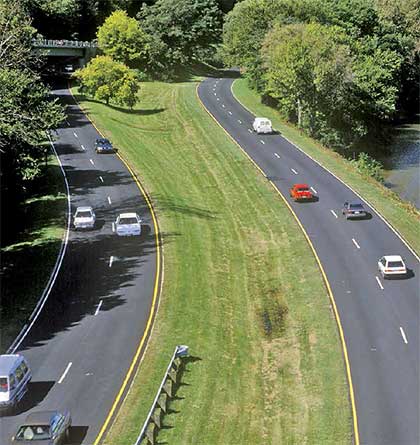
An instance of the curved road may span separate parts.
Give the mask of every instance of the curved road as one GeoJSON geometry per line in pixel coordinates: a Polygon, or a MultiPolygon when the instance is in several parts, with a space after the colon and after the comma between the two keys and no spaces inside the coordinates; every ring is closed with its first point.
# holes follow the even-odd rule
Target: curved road
{"type": "Polygon", "coordinates": [[[144,332],[151,308],[157,270],[157,251],[154,227],[150,210],[127,169],[116,155],[97,155],[92,146],[99,134],[74,102],[67,88],[53,91],[67,107],[67,121],[57,132],[56,148],[67,176],[70,187],[72,213],[80,205],[91,205],[96,212],[98,223],[96,230],[89,232],[70,232],[69,242],[59,274],[47,302],[38,319],[18,349],[29,361],[33,374],[33,380],[18,415],[0,418],[0,444],[5,445],[30,410],[59,409],[70,409],[73,420],[70,443],[75,444],[93,444],[112,406],[134,357],[144,332]],[[125,211],[135,211],[143,218],[142,237],[119,238],[112,231],[112,224],[117,214],[125,211]]]}
{"type": "Polygon", "coordinates": [[[256,163],[287,199],[305,228],[321,260],[334,294],[343,328],[350,361],[359,429],[360,443],[366,445],[416,445],[420,444],[419,421],[420,417],[419,400],[420,395],[419,374],[419,277],[420,273],[418,260],[396,234],[368,207],[372,215],[372,219],[360,221],[346,221],[340,214],[341,205],[346,201],[359,200],[352,191],[280,135],[257,135],[252,132],[253,115],[237,102],[231,91],[232,79],[216,79],[208,78],[199,85],[198,94],[205,107],[256,163]],[[410,279],[385,281],[378,275],[377,260],[384,254],[402,254],[413,273],[410,279]],[[289,199],[288,191],[292,183],[307,182],[319,197],[319,201],[312,203],[295,203],[289,199]]]}

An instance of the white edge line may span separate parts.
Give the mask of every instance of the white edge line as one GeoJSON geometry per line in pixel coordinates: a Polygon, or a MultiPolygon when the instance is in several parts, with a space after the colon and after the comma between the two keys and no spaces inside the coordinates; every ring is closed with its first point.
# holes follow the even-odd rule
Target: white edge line
{"type": "Polygon", "coordinates": [[[399,328],[405,344],[408,344],[408,341],[405,333],[402,327],[399,328]]]}
{"type": "Polygon", "coordinates": [[[382,291],[383,289],[384,291],[384,288],[378,276],[375,276],[376,280],[378,284],[382,291]]]}
{"type": "Polygon", "coordinates": [[[338,216],[335,212],[335,211],[331,209],[330,212],[335,216],[333,217],[338,218],[338,216]]]}
{"type": "MultiPolygon", "coordinates": [[[[410,251],[418,261],[420,264],[420,258],[414,250],[397,230],[385,218],[368,200],[364,198],[349,185],[345,181],[341,179],[332,172],[320,162],[315,159],[294,143],[285,136],[281,134],[281,136],[300,151],[318,165],[333,176],[336,179],[344,185],[356,195],[360,199],[370,207],[382,220],[398,237],[405,245],[410,251]]],[[[236,101],[244,108],[253,116],[255,116],[253,112],[241,102],[237,98],[233,91],[233,84],[236,80],[230,85],[231,92],[236,101]]]]}
{"type": "Polygon", "coordinates": [[[97,316],[102,305],[103,301],[104,300],[100,300],[100,301],[96,309],[94,316],[97,316]]]}
{"type": "Polygon", "coordinates": [[[47,134],[50,144],[59,164],[65,183],[67,195],[67,225],[62,241],[58,256],[48,282],[35,308],[29,318],[30,323],[25,325],[9,348],[7,352],[13,354],[18,349],[39,316],[49,296],[62,264],[65,253],[67,248],[70,228],[71,214],[71,199],[68,181],[66,174],[61,161],[57,153],[53,142],[49,133],[47,134]]]}
{"type": "Polygon", "coordinates": [[[64,372],[60,378],[57,383],[60,384],[63,382],[66,376],[72,365],[72,362],[69,362],[64,372]]]}
{"type": "Polygon", "coordinates": [[[354,238],[352,238],[352,242],[353,242],[357,249],[360,249],[360,246],[354,238]]]}

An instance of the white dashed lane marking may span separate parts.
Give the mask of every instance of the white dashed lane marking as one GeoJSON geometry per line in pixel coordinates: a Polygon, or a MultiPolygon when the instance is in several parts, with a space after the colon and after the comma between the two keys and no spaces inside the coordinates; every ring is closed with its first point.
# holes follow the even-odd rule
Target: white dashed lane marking
{"type": "Polygon", "coordinates": [[[330,212],[335,216],[333,217],[338,218],[338,216],[335,212],[334,210],[330,210],[330,212]]]}
{"type": "Polygon", "coordinates": [[[76,132],[73,132],[74,136],[77,138],[78,138],[78,134],[77,136],[76,132]]]}
{"type": "Polygon", "coordinates": [[[354,245],[355,245],[357,249],[360,249],[360,246],[354,238],[352,238],[352,241],[354,245]]]}
{"type": "Polygon", "coordinates": [[[227,112],[229,113],[227,114],[232,115],[232,112],[230,111],[227,112]]]}
{"type": "Polygon", "coordinates": [[[402,337],[405,344],[408,344],[408,341],[405,333],[402,327],[400,327],[400,332],[402,337]]]}
{"type": "Polygon", "coordinates": [[[317,194],[317,191],[312,187],[310,187],[312,191],[316,194],[317,194]]]}
{"type": "Polygon", "coordinates": [[[90,163],[93,165],[94,165],[94,161],[91,159],[89,159],[90,163]]]}
{"type": "Polygon", "coordinates": [[[377,282],[381,290],[384,290],[384,288],[379,278],[377,277],[379,276],[375,276],[377,282]]]}
{"type": "Polygon", "coordinates": [[[104,182],[104,180],[102,176],[99,176],[100,181],[103,182],[104,182]]]}
{"type": "Polygon", "coordinates": [[[64,380],[66,376],[72,365],[72,361],[71,363],[70,361],[66,368],[64,372],[58,381],[58,384],[61,384],[64,380]]]}
{"type": "Polygon", "coordinates": [[[85,149],[84,145],[81,145],[82,150],[86,150],[85,149]]]}
{"type": "Polygon", "coordinates": [[[98,305],[94,315],[96,316],[98,314],[101,307],[103,303],[103,299],[102,301],[101,299],[98,305]]]}
{"type": "Polygon", "coordinates": [[[266,143],[262,140],[260,140],[260,143],[264,145],[266,143]]]}
{"type": "Polygon", "coordinates": [[[291,170],[296,176],[298,173],[295,169],[291,168],[291,170]]]}
{"type": "Polygon", "coordinates": [[[113,221],[112,226],[112,232],[115,232],[115,224],[113,221]]]}
{"type": "Polygon", "coordinates": [[[237,121],[239,122],[237,123],[242,124],[242,121],[240,120],[237,121]]]}
{"type": "Polygon", "coordinates": [[[247,132],[252,133],[252,130],[250,129],[247,130],[249,131],[247,132]]]}
{"type": "Polygon", "coordinates": [[[112,204],[111,199],[109,196],[107,198],[110,205],[112,204]]]}
{"type": "Polygon", "coordinates": [[[113,267],[112,266],[114,260],[114,257],[112,256],[110,256],[109,263],[109,267],[113,267]]]}
{"type": "Polygon", "coordinates": [[[279,157],[278,153],[274,153],[274,156],[279,159],[280,159],[280,155],[279,157]]]}
{"type": "Polygon", "coordinates": [[[225,108],[225,106],[226,105],[222,104],[222,107],[225,108]]]}

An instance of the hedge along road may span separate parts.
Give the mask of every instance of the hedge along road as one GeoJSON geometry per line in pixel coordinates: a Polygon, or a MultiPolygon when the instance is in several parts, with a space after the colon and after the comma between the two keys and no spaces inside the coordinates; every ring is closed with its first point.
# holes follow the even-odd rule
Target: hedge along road
{"type": "Polygon", "coordinates": [[[209,112],[241,147],[267,178],[287,200],[305,229],[326,273],[338,310],[344,334],[344,348],[348,351],[349,365],[347,370],[351,396],[354,391],[355,404],[353,412],[355,443],[374,445],[418,444],[420,440],[418,423],[419,415],[419,265],[418,260],[407,246],[373,210],[368,207],[372,218],[356,221],[347,221],[341,215],[341,206],[346,201],[361,201],[350,189],[278,134],[268,135],[256,135],[252,130],[253,115],[235,100],[231,91],[232,79],[219,79],[209,78],[202,82],[198,89],[199,98],[209,112]],[[402,280],[384,281],[377,271],[377,260],[384,254],[401,254],[412,271],[410,278],[402,280]],[[295,183],[308,183],[319,200],[311,203],[295,203],[289,199],[288,189],[295,183]]]}
{"type": "Polygon", "coordinates": [[[96,211],[97,221],[95,230],[87,232],[71,231],[65,256],[50,295],[38,318],[17,349],[27,358],[32,369],[33,379],[28,392],[16,415],[0,417],[0,444],[6,444],[28,413],[34,410],[70,409],[73,420],[69,444],[98,443],[110,415],[123,394],[144,345],[156,306],[160,279],[160,255],[156,222],[150,205],[123,162],[114,155],[96,155],[93,145],[98,132],[75,103],[67,88],[57,88],[53,92],[67,107],[67,120],[58,131],[55,146],[69,182],[72,213],[77,206],[90,205],[96,211]],[[142,218],[142,236],[133,238],[117,237],[113,232],[113,222],[118,214],[135,210],[142,218]]]}

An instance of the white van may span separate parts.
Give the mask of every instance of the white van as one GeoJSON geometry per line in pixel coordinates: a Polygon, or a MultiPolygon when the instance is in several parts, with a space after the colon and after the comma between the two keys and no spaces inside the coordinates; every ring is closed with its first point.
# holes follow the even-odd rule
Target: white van
{"type": "Polygon", "coordinates": [[[3,410],[14,409],[19,401],[20,401],[27,391],[27,387],[32,377],[31,371],[24,357],[18,354],[7,354],[5,355],[0,355],[0,409],[3,410]]]}
{"type": "Polygon", "coordinates": [[[254,131],[258,134],[265,133],[271,133],[273,132],[272,125],[271,121],[266,118],[258,117],[254,119],[253,126],[254,131]]]}

